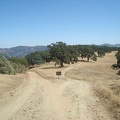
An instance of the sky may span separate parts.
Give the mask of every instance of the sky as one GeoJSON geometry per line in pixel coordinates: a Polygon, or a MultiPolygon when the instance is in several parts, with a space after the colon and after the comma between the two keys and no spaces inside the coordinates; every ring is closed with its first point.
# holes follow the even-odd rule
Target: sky
{"type": "Polygon", "coordinates": [[[97,45],[106,43],[115,44],[120,44],[120,0],[0,0],[0,48],[8,48],[22,45],[23,46],[47,45],[49,45],[53,43],[61,41],[71,45],[82,44],[97,44],[97,45]]]}

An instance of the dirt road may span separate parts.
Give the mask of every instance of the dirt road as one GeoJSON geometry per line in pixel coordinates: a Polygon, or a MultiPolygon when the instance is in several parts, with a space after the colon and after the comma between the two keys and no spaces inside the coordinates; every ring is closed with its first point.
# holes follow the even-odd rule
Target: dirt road
{"type": "Polygon", "coordinates": [[[34,72],[28,72],[27,75],[28,82],[27,83],[24,87],[19,90],[10,98],[7,101],[0,103],[0,120],[113,120],[109,115],[104,107],[100,103],[99,99],[95,96],[94,95],[93,86],[91,83],[82,81],[74,80],[72,80],[65,78],[56,79],[52,81],[44,78],[34,72]]]}

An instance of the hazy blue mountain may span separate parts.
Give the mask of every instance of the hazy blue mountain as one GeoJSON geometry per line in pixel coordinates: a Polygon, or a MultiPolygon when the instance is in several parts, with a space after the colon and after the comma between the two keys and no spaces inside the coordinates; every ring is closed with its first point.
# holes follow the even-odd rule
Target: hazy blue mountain
{"type": "Polygon", "coordinates": [[[5,57],[9,58],[10,57],[23,57],[33,52],[38,51],[42,51],[47,50],[47,46],[32,46],[34,47],[26,46],[16,46],[18,47],[6,48],[2,48],[0,49],[0,53],[2,53],[5,57]]]}
{"type": "Polygon", "coordinates": [[[120,47],[120,44],[115,44],[115,47],[120,47]]]}
{"type": "Polygon", "coordinates": [[[102,44],[101,46],[105,46],[112,47],[120,47],[120,44],[112,44],[104,43],[106,44],[102,44]]]}

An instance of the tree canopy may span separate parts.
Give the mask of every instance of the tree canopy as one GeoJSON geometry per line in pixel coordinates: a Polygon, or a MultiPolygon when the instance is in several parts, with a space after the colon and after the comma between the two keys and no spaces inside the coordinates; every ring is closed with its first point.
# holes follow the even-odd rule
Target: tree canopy
{"type": "Polygon", "coordinates": [[[33,65],[37,64],[35,65],[39,65],[43,63],[43,61],[41,55],[40,56],[39,52],[36,52],[32,53],[26,56],[27,62],[28,60],[28,64],[33,66],[33,65]]]}
{"type": "Polygon", "coordinates": [[[105,55],[105,51],[103,50],[99,50],[97,51],[98,57],[104,57],[105,55]]]}
{"type": "Polygon", "coordinates": [[[118,67],[120,68],[120,49],[119,49],[115,56],[116,56],[117,62],[118,67]]]}
{"type": "Polygon", "coordinates": [[[52,43],[52,44],[48,46],[52,59],[53,60],[60,63],[60,66],[63,67],[63,63],[65,63],[69,64],[70,62],[70,52],[66,44],[67,43],[59,42],[55,42],[57,43],[52,43]]]}

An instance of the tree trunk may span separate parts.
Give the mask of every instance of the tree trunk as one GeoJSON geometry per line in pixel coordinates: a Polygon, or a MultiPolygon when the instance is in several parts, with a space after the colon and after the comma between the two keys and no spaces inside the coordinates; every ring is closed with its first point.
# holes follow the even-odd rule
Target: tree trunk
{"type": "Polygon", "coordinates": [[[63,61],[60,61],[60,66],[63,67],[63,61]]]}
{"type": "Polygon", "coordinates": [[[87,61],[89,62],[89,57],[87,57],[87,61]]]}

